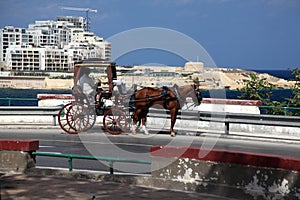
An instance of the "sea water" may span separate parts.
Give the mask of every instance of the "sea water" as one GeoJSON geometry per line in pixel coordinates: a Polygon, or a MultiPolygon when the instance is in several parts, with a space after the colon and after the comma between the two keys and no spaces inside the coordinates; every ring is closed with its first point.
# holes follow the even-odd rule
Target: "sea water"
{"type": "Polygon", "coordinates": [[[37,95],[40,94],[72,94],[72,91],[70,90],[56,90],[36,89],[17,89],[5,88],[1,88],[0,91],[0,106],[8,106],[9,103],[8,100],[2,98],[22,98],[33,99],[31,100],[21,100],[23,99],[17,100],[11,100],[10,105],[13,106],[38,106],[38,102],[37,95]]]}

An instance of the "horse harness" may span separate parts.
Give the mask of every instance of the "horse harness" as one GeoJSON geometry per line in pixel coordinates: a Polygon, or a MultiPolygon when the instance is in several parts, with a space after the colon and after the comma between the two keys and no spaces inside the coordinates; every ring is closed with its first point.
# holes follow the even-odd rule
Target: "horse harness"
{"type": "Polygon", "coordinates": [[[160,94],[156,95],[149,96],[148,91],[147,89],[146,93],[146,97],[144,98],[135,99],[132,101],[141,102],[147,102],[146,106],[149,107],[150,107],[152,102],[158,100],[162,100],[163,102],[163,106],[166,107],[167,103],[167,101],[173,100],[177,100],[177,98],[175,97],[171,97],[169,93],[167,92],[171,89],[167,88],[169,87],[163,86],[161,91],[160,94]]]}

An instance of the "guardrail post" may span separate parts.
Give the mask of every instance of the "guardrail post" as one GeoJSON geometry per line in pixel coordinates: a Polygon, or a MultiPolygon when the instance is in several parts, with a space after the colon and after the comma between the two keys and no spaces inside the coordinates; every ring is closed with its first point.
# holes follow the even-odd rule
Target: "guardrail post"
{"type": "Polygon", "coordinates": [[[10,98],[6,98],[8,99],[8,106],[11,106],[11,99],[10,98]]]}
{"type": "Polygon", "coordinates": [[[112,175],[114,172],[113,165],[113,161],[111,159],[109,162],[109,166],[110,174],[112,175]]]}
{"type": "Polygon", "coordinates": [[[69,156],[68,157],[69,171],[72,172],[73,168],[72,162],[72,158],[73,157],[69,156]]]}
{"type": "Polygon", "coordinates": [[[56,115],[53,115],[53,125],[56,126],[56,115]]]}
{"type": "Polygon", "coordinates": [[[229,133],[229,122],[227,120],[225,123],[225,134],[228,135],[229,133]]]}

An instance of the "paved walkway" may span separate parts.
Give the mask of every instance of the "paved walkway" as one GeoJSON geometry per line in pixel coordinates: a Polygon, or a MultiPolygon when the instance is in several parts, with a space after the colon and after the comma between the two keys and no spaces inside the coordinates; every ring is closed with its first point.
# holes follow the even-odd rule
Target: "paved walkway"
{"type": "Polygon", "coordinates": [[[1,188],[0,195],[0,199],[7,200],[13,199],[24,200],[62,199],[79,200],[92,199],[111,200],[115,199],[119,200],[138,199],[167,199],[178,200],[182,199],[221,200],[229,199],[210,195],[188,192],[161,190],[157,189],[140,187],[123,183],[96,181],[85,179],[81,179],[66,177],[29,175],[21,174],[13,174],[11,175],[5,175],[0,178],[0,184],[1,188]]]}

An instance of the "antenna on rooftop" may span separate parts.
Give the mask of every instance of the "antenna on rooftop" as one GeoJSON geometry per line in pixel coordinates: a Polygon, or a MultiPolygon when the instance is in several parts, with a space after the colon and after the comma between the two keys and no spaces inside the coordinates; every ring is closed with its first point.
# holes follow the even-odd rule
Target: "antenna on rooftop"
{"type": "Polygon", "coordinates": [[[89,29],[89,22],[90,24],[89,19],[89,12],[92,12],[97,13],[97,10],[92,9],[88,8],[83,8],[67,7],[61,7],[61,9],[65,10],[78,11],[82,12],[86,12],[86,24],[85,31],[87,31],[88,33],[89,29]]]}

